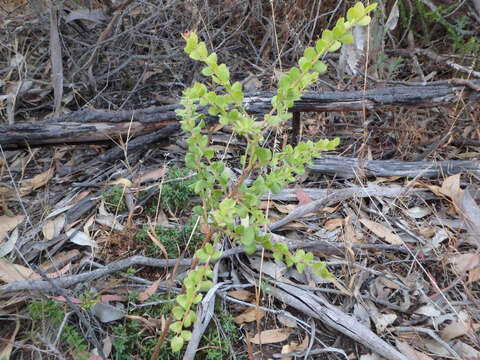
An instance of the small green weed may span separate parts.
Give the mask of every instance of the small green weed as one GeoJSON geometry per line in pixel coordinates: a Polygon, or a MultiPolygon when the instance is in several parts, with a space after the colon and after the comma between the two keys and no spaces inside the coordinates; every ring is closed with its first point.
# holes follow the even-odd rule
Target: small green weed
{"type": "MultiPolygon", "coordinates": [[[[149,359],[152,355],[156,345],[157,338],[137,320],[125,319],[122,324],[117,325],[113,330],[114,337],[112,358],[115,360],[133,360],[138,358],[145,359],[149,359]]],[[[199,353],[196,354],[198,358],[213,360],[229,359],[230,349],[240,338],[231,315],[224,310],[216,311],[218,315],[219,326],[209,326],[201,343],[199,353]]],[[[173,301],[162,304],[143,308],[133,313],[135,315],[147,318],[151,317],[157,319],[163,316],[167,317],[172,310],[174,303],[173,301]]],[[[162,345],[159,352],[158,360],[178,360],[183,358],[184,351],[173,353],[169,344],[174,334],[168,333],[166,340],[162,345]]],[[[154,302],[163,299],[162,296],[155,294],[148,300],[154,302]]]]}
{"type": "MultiPolygon", "coordinates": [[[[193,230],[196,222],[196,217],[193,217],[186,225],[172,228],[167,228],[163,226],[155,226],[155,232],[158,239],[163,245],[167,252],[169,258],[177,258],[179,255],[179,250],[182,251],[184,249],[193,230]]],[[[148,233],[149,229],[148,225],[144,225],[137,233],[136,238],[139,241],[148,243],[147,255],[154,257],[162,256],[163,254],[161,249],[153,243],[148,237],[148,233]]],[[[192,255],[196,249],[202,242],[202,235],[199,233],[197,228],[191,239],[187,250],[187,254],[192,255]]]]}
{"type": "Polygon", "coordinates": [[[119,185],[115,185],[107,191],[102,193],[103,198],[105,203],[105,209],[111,213],[117,213],[126,210],[126,205],[124,197],[124,190],[119,185]]]}
{"type": "Polygon", "coordinates": [[[216,326],[210,326],[206,332],[202,341],[206,351],[206,355],[205,359],[210,360],[219,360],[229,358],[230,350],[240,338],[238,331],[231,315],[223,309],[216,307],[215,314],[217,314],[219,322],[216,326]]]}
{"type": "Polygon", "coordinates": [[[394,57],[390,59],[389,63],[387,62],[388,58],[387,54],[383,53],[380,53],[376,61],[376,68],[383,73],[387,71],[386,78],[390,80],[394,80],[403,67],[404,66],[402,57],[394,57]]]}
{"type": "Polygon", "coordinates": [[[184,209],[194,194],[191,188],[191,185],[196,182],[196,177],[188,177],[189,173],[189,169],[181,168],[175,166],[170,169],[165,177],[165,181],[180,179],[177,181],[168,182],[163,185],[161,196],[162,204],[164,208],[173,212],[184,209]]]}
{"type": "MultiPolygon", "coordinates": [[[[56,335],[64,318],[65,314],[59,303],[49,299],[44,299],[44,300],[31,303],[28,307],[29,314],[32,319],[32,333],[34,337],[40,330],[45,323],[46,327],[46,330],[56,335]]],[[[84,341],[84,338],[73,325],[67,323],[64,327],[61,337],[64,343],[63,345],[66,351],[72,354],[74,354],[76,359],[86,360],[89,356],[87,352],[88,348],[84,341]]]]}
{"type": "MultiPolygon", "coordinates": [[[[428,11],[421,0],[415,0],[416,7],[415,11],[418,12],[418,18],[423,28],[425,42],[430,44],[433,40],[431,34],[432,30],[435,24],[441,24],[448,38],[454,52],[460,51],[462,54],[475,53],[480,50],[480,41],[478,38],[469,36],[475,28],[475,23],[470,20],[467,16],[455,16],[453,21],[447,20],[446,16],[456,9],[459,5],[457,1],[447,6],[438,6],[435,11],[428,11]]],[[[438,35],[438,30],[434,32],[438,35]]],[[[403,19],[401,23],[405,23],[403,19]]]]}

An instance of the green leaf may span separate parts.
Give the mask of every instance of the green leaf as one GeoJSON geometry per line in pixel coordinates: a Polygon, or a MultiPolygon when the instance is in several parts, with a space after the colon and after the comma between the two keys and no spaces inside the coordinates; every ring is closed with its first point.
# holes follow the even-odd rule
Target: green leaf
{"type": "Polygon", "coordinates": [[[213,274],[213,270],[209,267],[206,269],[205,276],[209,278],[213,278],[214,272],[213,274]]]}
{"type": "Polygon", "coordinates": [[[283,254],[279,252],[273,252],[273,256],[275,260],[279,261],[279,262],[283,260],[283,254]]]}
{"type": "Polygon", "coordinates": [[[299,65],[301,70],[304,72],[306,72],[311,69],[312,65],[312,62],[307,60],[306,58],[302,57],[299,61],[299,65]]]}
{"type": "Polygon", "coordinates": [[[298,68],[294,67],[292,67],[289,72],[290,81],[293,82],[297,80],[300,76],[300,70],[298,68]]]}
{"type": "Polygon", "coordinates": [[[334,52],[338,50],[341,46],[341,43],[338,41],[334,41],[330,47],[329,47],[328,51],[330,52],[334,52]]]}
{"type": "Polygon", "coordinates": [[[355,8],[349,8],[347,12],[347,20],[349,23],[353,23],[356,19],[356,13],[354,9],[355,8]]]}
{"type": "Polygon", "coordinates": [[[195,314],[191,309],[185,319],[184,325],[186,326],[184,327],[189,327],[195,322],[197,318],[195,314]]]}
{"type": "Polygon", "coordinates": [[[197,33],[191,32],[186,39],[186,45],[184,49],[184,51],[188,54],[190,54],[198,45],[198,38],[196,34],[197,33]]]}
{"type": "Polygon", "coordinates": [[[299,261],[303,260],[303,259],[305,255],[305,251],[301,249],[300,249],[296,251],[295,256],[295,261],[299,262],[299,261]]]}
{"type": "Polygon", "coordinates": [[[305,49],[304,56],[308,61],[313,62],[315,58],[317,55],[315,49],[312,47],[308,47],[305,49]]]}
{"type": "Polygon", "coordinates": [[[209,257],[209,256],[204,249],[198,249],[195,254],[198,259],[203,262],[207,262],[209,257]]]}
{"type": "Polygon", "coordinates": [[[273,194],[278,194],[281,190],[281,188],[279,184],[278,183],[274,183],[270,185],[270,189],[273,194]]]}
{"type": "Polygon", "coordinates": [[[171,348],[174,353],[177,352],[179,352],[182,348],[184,344],[184,338],[180,336],[176,336],[172,338],[171,343],[171,348]]]}
{"type": "Polygon", "coordinates": [[[327,29],[322,31],[322,40],[326,42],[327,44],[333,41],[334,40],[334,36],[332,31],[327,29]]]}
{"type": "Polygon", "coordinates": [[[214,154],[214,150],[211,148],[208,148],[204,149],[204,156],[208,159],[206,160],[211,160],[213,158],[214,154]]]}
{"type": "Polygon", "coordinates": [[[200,293],[198,293],[193,300],[193,304],[198,304],[201,300],[202,302],[203,295],[200,293]]]}
{"type": "Polygon", "coordinates": [[[357,25],[358,24],[360,26],[365,26],[369,24],[371,20],[370,16],[367,15],[363,17],[358,21],[357,25]]]}
{"type": "Polygon", "coordinates": [[[218,68],[218,74],[217,74],[219,78],[222,83],[228,83],[229,81],[229,71],[225,64],[221,64],[218,68]]]}
{"type": "Polygon", "coordinates": [[[188,298],[187,296],[183,294],[184,295],[179,295],[176,299],[177,303],[183,308],[186,309],[188,306],[188,298]]]}
{"type": "Polygon", "coordinates": [[[202,74],[203,75],[209,77],[213,75],[213,71],[207,66],[203,68],[201,72],[202,74]]]}
{"type": "Polygon", "coordinates": [[[322,53],[324,51],[328,44],[328,42],[322,39],[318,39],[316,43],[316,49],[318,53],[322,53]]]}
{"type": "Polygon", "coordinates": [[[302,274],[305,268],[305,264],[299,262],[297,263],[296,264],[296,268],[299,273],[302,274]]]}
{"type": "Polygon", "coordinates": [[[205,43],[204,42],[200,42],[197,47],[190,53],[190,57],[195,60],[200,60],[206,58],[208,54],[205,43]]]}
{"type": "Polygon", "coordinates": [[[215,53],[213,53],[209,55],[206,60],[205,63],[210,66],[218,64],[217,63],[217,54],[215,53]]]}
{"type": "Polygon", "coordinates": [[[209,280],[204,280],[206,281],[202,281],[200,285],[200,290],[203,291],[207,291],[211,289],[213,285],[213,283],[209,280]]]}
{"type": "Polygon", "coordinates": [[[265,148],[260,147],[256,149],[255,153],[257,157],[260,164],[260,165],[264,165],[270,162],[271,158],[272,158],[272,154],[270,150],[266,148],[265,148]]]}
{"type": "Polygon", "coordinates": [[[319,61],[313,65],[313,70],[319,73],[324,73],[327,69],[327,67],[323,62],[319,61]]]}
{"type": "Polygon", "coordinates": [[[214,249],[212,244],[210,243],[206,243],[205,246],[205,251],[209,256],[213,254],[214,253],[214,249]]]}
{"type": "Polygon", "coordinates": [[[374,3],[370,5],[365,8],[365,13],[369,13],[370,12],[376,8],[378,4],[376,3],[374,3]]]}
{"type": "Polygon", "coordinates": [[[250,243],[252,244],[248,244],[244,245],[244,249],[246,253],[246,254],[251,255],[255,253],[256,249],[256,244],[254,243],[250,243]]]}
{"type": "Polygon", "coordinates": [[[279,242],[274,244],[274,250],[285,255],[289,254],[288,247],[285,243],[281,243],[279,242]]]}
{"type": "Polygon", "coordinates": [[[194,209],[192,209],[195,214],[199,216],[203,216],[203,210],[202,206],[198,205],[194,207],[192,208],[194,209]]]}
{"type": "Polygon", "coordinates": [[[355,13],[357,14],[357,19],[361,17],[365,14],[365,8],[362,2],[358,1],[354,6],[355,13]]]}
{"type": "Polygon", "coordinates": [[[172,313],[174,317],[176,320],[180,320],[182,319],[184,314],[184,310],[183,308],[179,306],[175,306],[172,310],[172,313]]]}
{"type": "Polygon", "coordinates": [[[173,332],[178,333],[182,328],[182,322],[180,321],[176,321],[178,322],[173,322],[170,326],[170,330],[173,332]]]}
{"type": "Polygon", "coordinates": [[[222,251],[217,251],[212,255],[212,259],[215,261],[218,260],[221,256],[222,255],[222,251]]]}
{"type": "Polygon", "coordinates": [[[231,94],[232,96],[234,101],[239,104],[240,104],[243,102],[243,98],[244,98],[242,90],[242,86],[240,82],[236,82],[232,85],[231,94]]]}
{"type": "Polygon", "coordinates": [[[293,259],[289,256],[286,256],[285,258],[285,262],[287,266],[287,267],[291,267],[294,263],[293,259]]]}
{"type": "Polygon", "coordinates": [[[249,244],[255,241],[255,231],[253,227],[249,226],[245,228],[241,241],[244,244],[249,244]]]}
{"type": "Polygon", "coordinates": [[[185,341],[190,341],[192,337],[192,332],[187,330],[183,330],[180,335],[185,341]]]}
{"type": "Polygon", "coordinates": [[[348,32],[342,36],[339,40],[340,42],[344,44],[348,44],[353,43],[354,39],[353,35],[350,33],[348,32]]]}

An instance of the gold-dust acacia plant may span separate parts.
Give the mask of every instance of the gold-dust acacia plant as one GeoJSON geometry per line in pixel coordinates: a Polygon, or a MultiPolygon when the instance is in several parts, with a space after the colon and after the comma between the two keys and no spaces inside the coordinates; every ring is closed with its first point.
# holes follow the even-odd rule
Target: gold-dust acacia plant
{"type": "Polygon", "coordinates": [[[313,157],[319,157],[321,152],[334,149],[339,143],[339,139],[301,142],[295,147],[288,145],[280,152],[273,153],[264,142],[264,133],[291,118],[291,114],[288,110],[302,94],[327,68],[322,59],[327,52],[337,51],[342,45],[353,42],[353,36],[349,31],[355,26],[367,26],[370,21],[369,13],[375,8],[376,4],[365,7],[359,2],[348,10],[346,19],[340,18],[332,30],[324,30],[320,39],[316,40],[315,47],[306,48],[296,67],[292,68],[279,79],[277,93],[271,100],[271,111],[260,121],[256,121],[244,108],[242,86],[239,82],[231,83],[229,70],[225,64],[219,64],[216,53],[208,54],[205,42],[199,42],[196,33],[188,33],[183,36],[186,41],[185,51],[192,59],[202,62],[205,66],[202,70],[203,75],[210,78],[222,91],[222,95],[208,90],[206,85],[198,82],[185,91],[181,103],[184,107],[176,112],[182,119],[182,129],[190,134],[185,162],[187,168],[197,173],[198,179],[192,186],[201,199],[202,205],[194,208],[194,212],[200,216],[205,239],[201,248],[196,251],[194,265],[184,280],[184,290],[176,299],[176,305],[172,311],[174,320],[169,329],[175,333],[170,344],[174,352],[180,351],[186,341],[190,341],[192,334],[189,329],[196,319],[194,308],[203,298],[202,292],[209,290],[212,286],[212,265],[223,253],[217,249],[221,236],[227,236],[243,244],[246,254],[253,254],[259,245],[272,253],[276,260],[285,262],[287,266],[295,266],[300,273],[307,267],[311,268],[313,273],[324,278],[332,278],[323,262],[315,261],[312,253],[301,250],[291,253],[284,243],[272,243],[268,232],[263,231],[267,222],[264,212],[259,209],[260,197],[267,192],[278,193],[285,184],[295,181],[295,176],[304,173],[306,164],[311,163],[313,157]],[[214,159],[214,151],[204,130],[206,126],[205,115],[198,110],[207,107],[209,115],[217,117],[220,124],[231,126],[235,134],[244,138],[247,145],[240,159],[241,173],[231,184],[231,172],[227,170],[223,161],[214,159]],[[248,186],[246,178],[255,178],[248,186]]]}

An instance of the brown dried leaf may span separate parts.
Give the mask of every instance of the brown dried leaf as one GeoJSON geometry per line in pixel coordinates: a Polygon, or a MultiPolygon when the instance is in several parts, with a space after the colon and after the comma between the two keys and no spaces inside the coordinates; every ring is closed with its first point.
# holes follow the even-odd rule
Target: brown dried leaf
{"type": "Polygon", "coordinates": [[[387,228],[385,226],[370,220],[364,219],[360,219],[360,222],[378,237],[393,245],[402,245],[403,243],[401,239],[398,235],[393,233],[387,228]]]}
{"type": "Polygon", "coordinates": [[[238,289],[240,290],[235,290],[227,292],[227,295],[238,300],[245,301],[250,301],[254,296],[255,295],[251,292],[247,290],[243,289],[238,289]]]}
{"type": "Polygon", "coordinates": [[[301,188],[297,188],[295,191],[297,199],[298,199],[298,206],[306,205],[307,204],[311,202],[312,202],[312,200],[310,196],[302,189],[301,188]]]}
{"type": "Polygon", "coordinates": [[[456,174],[446,178],[442,184],[440,189],[440,193],[447,196],[452,199],[456,206],[460,207],[463,194],[463,190],[460,189],[460,174],[456,174]]]}
{"type": "Polygon", "coordinates": [[[454,255],[449,257],[448,261],[453,267],[456,273],[460,274],[473,268],[480,264],[480,259],[478,254],[472,253],[467,253],[463,254],[454,255]]]}
{"type": "Polygon", "coordinates": [[[256,307],[249,307],[248,309],[239,315],[234,318],[234,322],[237,324],[241,324],[249,322],[256,321],[258,316],[258,321],[259,320],[261,319],[265,316],[265,312],[263,310],[255,308],[256,307]],[[258,315],[257,314],[257,309],[258,311],[258,315]]]}
{"type": "Polygon", "coordinates": [[[7,216],[3,215],[1,216],[0,217],[0,241],[4,238],[9,231],[13,229],[24,220],[25,217],[23,215],[11,216],[7,216]]]}
{"type": "Polygon", "coordinates": [[[457,337],[462,336],[470,332],[473,333],[480,327],[480,324],[477,323],[473,324],[467,313],[462,311],[459,315],[460,319],[449,324],[439,332],[442,339],[448,342],[449,341],[457,337]]]}
{"type": "Polygon", "coordinates": [[[261,342],[263,344],[278,343],[287,340],[290,335],[293,331],[291,328],[279,328],[277,329],[265,330],[258,333],[252,338],[251,337],[251,342],[258,345],[261,342]]]}
{"type": "Polygon", "coordinates": [[[416,350],[407,343],[402,341],[396,340],[396,346],[402,354],[403,353],[408,359],[415,360],[433,360],[431,357],[416,350]]]}
{"type": "Polygon", "coordinates": [[[308,348],[310,340],[309,339],[309,335],[307,334],[306,333],[305,337],[300,345],[297,346],[297,349],[300,350],[306,350],[308,348]]]}
{"type": "Polygon", "coordinates": [[[65,251],[61,252],[50,258],[38,266],[46,273],[54,271],[59,267],[72,262],[81,257],[81,252],[77,249],[71,249],[73,250],[65,251]]]}
{"type": "Polygon", "coordinates": [[[281,204],[274,202],[270,202],[270,206],[273,205],[278,211],[282,213],[287,214],[291,213],[296,207],[296,205],[292,204],[281,204]]]}
{"type": "MultiPolygon", "coordinates": [[[[285,345],[282,347],[281,354],[285,354],[294,353],[296,350],[298,344],[295,342],[290,342],[290,344],[285,345]]],[[[290,356],[286,356],[288,357],[282,357],[283,360],[292,360],[292,357],[290,356]]]]}
{"type": "Polygon", "coordinates": [[[277,317],[277,319],[283,326],[291,328],[297,328],[298,326],[297,321],[291,317],[283,315],[284,314],[278,314],[277,317]]]}
{"type": "Polygon", "coordinates": [[[161,167],[163,168],[158,168],[148,172],[142,176],[138,179],[138,183],[141,184],[150,181],[155,181],[159,179],[164,177],[167,173],[168,171],[168,167],[161,167]]]}
{"type": "Polygon", "coordinates": [[[53,177],[54,173],[54,167],[52,167],[46,171],[36,175],[31,179],[23,180],[21,183],[20,191],[22,195],[26,195],[27,194],[33,190],[37,189],[43,186],[53,177]]]}
{"type": "Polygon", "coordinates": [[[37,274],[28,268],[21,265],[13,264],[4,259],[0,258],[0,280],[5,281],[3,282],[9,283],[17,281],[30,280],[38,280],[42,278],[37,274]]]}
{"type": "Polygon", "coordinates": [[[332,231],[339,227],[343,226],[344,220],[343,218],[335,218],[327,220],[324,226],[328,231],[332,231]]]}
{"type": "Polygon", "coordinates": [[[469,274],[468,283],[473,283],[478,281],[479,279],[480,281],[480,267],[476,267],[476,268],[470,270],[469,274]]]}
{"type": "Polygon", "coordinates": [[[137,295],[137,299],[141,302],[143,302],[153,295],[157,290],[160,284],[161,279],[159,278],[150,285],[146,290],[141,292],[137,295]]]}
{"type": "Polygon", "coordinates": [[[128,188],[132,187],[132,183],[129,179],[125,178],[119,178],[112,181],[108,184],[114,185],[118,185],[123,187],[124,188],[128,188]]]}
{"type": "Polygon", "coordinates": [[[47,220],[44,224],[42,228],[42,232],[45,238],[45,239],[50,240],[59,235],[64,226],[66,218],[65,215],[61,215],[51,220],[47,220]]]}

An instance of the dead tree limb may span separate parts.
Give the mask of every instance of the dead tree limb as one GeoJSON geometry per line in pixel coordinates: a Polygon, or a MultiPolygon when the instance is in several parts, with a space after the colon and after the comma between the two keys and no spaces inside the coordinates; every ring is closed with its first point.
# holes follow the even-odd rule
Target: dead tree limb
{"type": "Polygon", "coordinates": [[[313,172],[329,175],[334,175],[339,178],[348,179],[359,177],[376,177],[399,176],[413,178],[417,177],[426,178],[436,178],[443,177],[460,173],[468,173],[480,176],[480,161],[457,160],[441,161],[436,162],[428,161],[415,161],[411,162],[394,160],[365,160],[354,158],[331,156],[324,156],[320,159],[314,160],[312,165],[308,166],[309,170],[313,172]]]}
{"type": "MultiPolygon", "coordinates": [[[[127,111],[83,110],[48,120],[37,122],[20,123],[12,126],[0,126],[0,145],[5,149],[15,149],[27,146],[70,143],[85,143],[111,140],[120,137],[134,137],[155,132],[179,120],[175,112],[179,105],[168,105],[137,110],[127,111]]],[[[306,112],[347,111],[361,111],[364,103],[367,109],[371,110],[394,106],[423,107],[447,106],[462,100],[466,102],[474,103],[480,100],[480,92],[473,90],[480,85],[480,81],[470,81],[471,87],[463,82],[449,81],[424,85],[417,84],[378,88],[365,91],[340,91],[308,92],[290,108],[293,113],[306,112]]],[[[260,116],[270,111],[273,92],[262,92],[245,96],[244,105],[247,111],[253,115],[260,116]]]]}

